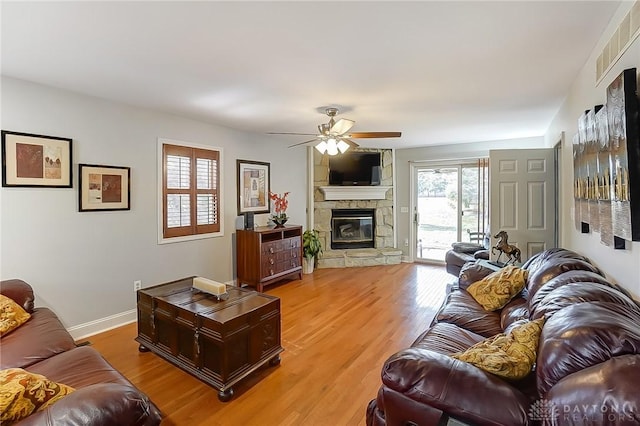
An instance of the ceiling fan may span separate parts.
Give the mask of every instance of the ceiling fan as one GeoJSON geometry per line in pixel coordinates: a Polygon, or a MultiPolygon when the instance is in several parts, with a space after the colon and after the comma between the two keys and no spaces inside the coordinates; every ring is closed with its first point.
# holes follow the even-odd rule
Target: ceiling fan
{"type": "Polygon", "coordinates": [[[304,133],[278,132],[270,132],[267,134],[290,135],[300,135],[315,136],[312,139],[291,145],[291,147],[317,142],[315,148],[323,154],[335,155],[339,153],[343,153],[351,147],[354,148],[360,146],[351,139],[368,138],[395,138],[401,136],[401,132],[354,132],[348,133],[355,123],[355,121],[343,118],[336,121],[334,118],[339,112],[337,108],[333,107],[327,107],[324,113],[330,118],[328,123],[318,125],[318,134],[304,133]]]}

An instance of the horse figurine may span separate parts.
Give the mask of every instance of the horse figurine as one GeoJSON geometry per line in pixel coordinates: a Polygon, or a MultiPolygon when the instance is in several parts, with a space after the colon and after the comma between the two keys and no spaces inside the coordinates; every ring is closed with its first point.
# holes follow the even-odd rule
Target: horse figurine
{"type": "Polygon", "coordinates": [[[506,231],[501,231],[493,237],[498,239],[498,241],[494,247],[492,247],[492,254],[495,254],[495,249],[500,253],[496,261],[499,261],[503,253],[507,256],[507,260],[505,264],[514,264],[517,262],[521,262],[521,251],[517,246],[508,244],[508,235],[506,231]]]}

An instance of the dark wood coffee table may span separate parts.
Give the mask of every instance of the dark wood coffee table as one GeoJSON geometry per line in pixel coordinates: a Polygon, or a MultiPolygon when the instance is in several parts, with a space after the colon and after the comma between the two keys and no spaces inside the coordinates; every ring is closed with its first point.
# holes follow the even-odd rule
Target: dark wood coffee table
{"type": "Polygon", "coordinates": [[[152,352],[217,389],[219,399],[225,403],[233,397],[233,386],[266,363],[276,365],[280,363],[281,343],[280,298],[242,288],[227,286],[228,298],[219,301],[216,297],[192,289],[193,277],[174,281],[137,291],[138,335],[135,340],[140,344],[139,350],[152,352]]]}

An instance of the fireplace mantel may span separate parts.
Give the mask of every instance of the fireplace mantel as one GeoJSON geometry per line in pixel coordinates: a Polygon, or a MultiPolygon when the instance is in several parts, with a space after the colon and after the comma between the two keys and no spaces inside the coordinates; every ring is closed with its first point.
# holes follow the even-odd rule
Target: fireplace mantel
{"type": "Polygon", "coordinates": [[[381,200],[385,199],[387,190],[391,189],[391,186],[321,186],[319,187],[324,194],[327,201],[332,200],[381,200]]]}

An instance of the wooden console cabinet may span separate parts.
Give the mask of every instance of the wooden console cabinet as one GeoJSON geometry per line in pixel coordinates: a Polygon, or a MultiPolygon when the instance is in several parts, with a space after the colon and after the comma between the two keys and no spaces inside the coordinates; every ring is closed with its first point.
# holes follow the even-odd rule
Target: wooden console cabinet
{"type": "Polygon", "coordinates": [[[280,298],[229,285],[224,300],[219,300],[214,296],[192,289],[193,277],[191,277],[137,291],[138,335],[135,340],[140,344],[139,351],[151,351],[218,390],[220,401],[229,401],[233,396],[233,386],[266,363],[276,365],[280,362],[281,344],[281,329],[280,298]]]}
{"type": "Polygon", "coordinates": [[[289,225],[281,228],[267,227],[260,227],[253,230],[237,230],[237,270],[238,286],[243,283],[256,287],[258,291],[262,292],[265,286],[286,278],[292,278],[296,276],[300,279],[302,278],[302,226],[289,225]]]}

